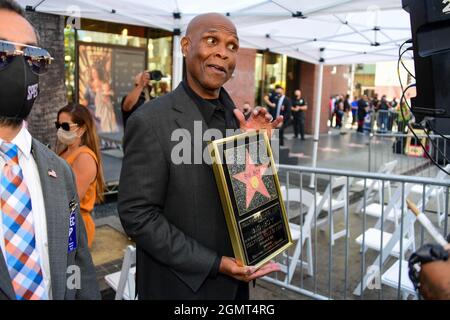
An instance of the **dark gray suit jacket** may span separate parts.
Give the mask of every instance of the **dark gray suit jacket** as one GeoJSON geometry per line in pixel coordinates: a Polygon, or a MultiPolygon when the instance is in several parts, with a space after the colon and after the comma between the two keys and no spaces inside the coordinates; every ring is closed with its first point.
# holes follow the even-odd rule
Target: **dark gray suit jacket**
{"type": "Polygon", "coordinates": [[[202,134],[208,128],[197,106],[180,85],[177,89],[142,106],[128,120],[124,141],[124,156],[119,189],[119,213],[124,229],[137,243],[137,290],[140,299],[233,299],[236,294],[239,282],[233,278],[220,274],[214,277],[209,274],[217,256],[234,256],[216,184],[211,166],[207,164],[174,164],[171,160],[171,154],[174,146],[178,144],[179,140],[171,141],[172,132],[177,129],[185,129],[183,135],[186,139],[191,134],[192,150],[202,153],[207,143],[194,144],[194,120],[202,123],[202,134]]]}
{"type": "MultiPolygon", "coordinates": [[[[32,153],[37,165],[40,177],[46,212],[48,245],[52,293],[53,300],[94,299],[101,299],[96,278],[96,274],[87,245],[87,239],[83,221],[79,212],[79,205],[76,211],[76,228],[77,248],[68,254],[69,228],[69,219],[70,213],[69,204],[72,200],[79,204],[73,172],[67,163],[38,141],[33,138],[32,147],[32,153]],[[67,285],[67,279],[75,274],[69,266],[78,266],[80,270],[81,283],[79,289],[70,289],[67,285]],[[55,171],[57,178],[52,177],[47,174],[50,169],[55,171]]],[[[3,254],[0,249],[0,300],[16,299],[3,254]]],[[[72,288],[73,281],[68,281],[72,288]]]]}

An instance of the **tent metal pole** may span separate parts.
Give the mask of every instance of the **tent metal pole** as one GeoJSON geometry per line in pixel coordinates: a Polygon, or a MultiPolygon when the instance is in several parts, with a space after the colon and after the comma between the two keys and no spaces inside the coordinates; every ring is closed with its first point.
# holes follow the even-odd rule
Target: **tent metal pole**
{"type": "MultiPolygon", "coordinates": [[[[323,62],[320,62],[319,65],[318,75],[315,86],[316,86],[315,107],[315,116],[314,139],[314,143],[312,161],[312,168],[316,168],[317,164],[318,147],[319,141],[320,127],[321,107],[322,103],[323,81],[323,62]]],[[[315,176],[313,173],[311,176],[309,187],[314,189],[315,176]]]]}
{"type": "MultiPolygon", "coordinates": [[[[350,86],[350,91],[348,92],[350,96],[350,99],[352,99],[353,99],[354,95],[354,83],[356,67],[356,64],[352,64],[351,67],[350,80],[349,78],[350,82],[349,88],[350,86]]],[[[353,100],[351,100],[352,102],[353,100]]]]}
{"type": "Polygon", "coordinates": [[[173,53],[172,57],[173,61],[172,66],[173,66],[172,71],[172,90],[174,90],[179,84],[182,80],[183,72],[183,58],[181,50],[181,36],[179,35],[174,35],[173,38],[173,53]]]}

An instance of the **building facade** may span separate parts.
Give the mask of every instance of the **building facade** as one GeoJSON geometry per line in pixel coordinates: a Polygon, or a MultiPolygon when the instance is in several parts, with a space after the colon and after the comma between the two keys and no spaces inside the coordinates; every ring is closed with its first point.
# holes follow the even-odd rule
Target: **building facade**
{"type": "MultiPolygon", "coordinates": [[[[122,132],[120,106],[123,96],[133,88],[135,74],[145,70],[160,70],[164,76],[161,80],[152,82],[154,90],[152,94],[158,97],[171,89],[173,34],[163,30],[85,19],[81,19],[78,31],[66,25],[66,19],[62,16],[33,12],[28,12],[28,16],[36,27],[41,37],[41,45],[49,50],[55,59],[48,73],[41,78],[41,93],[29,118],[29,127],[34,136],[46,144],[54,146],[56,139],[54,124],[58,110],[69,102],[80,102],[88,107],[96,120],[98,131],[105,134],[122,132]]],[[[271,52],[245,48],[240,48],[235,71],[225,87],[238,106],[246,102],[255,105],[264,106],[263,97],[278,84],[286,89],[287,96],[292,97],[295,90],[301,89],[309,107],[306,113],[306,133],[312,133],[314,129],[316,82],[318,74],[318,66],[271,52]]],[[[324,81],[321,108],[321,115],[329,115],[329,98],[333,95],[349,93],[349,66],[325,66],[324,71],[324,81]]],[[[327,132],[327,117],[322,116],[320,132],[327,132]]]]}
{"type": "Polygon", "coordinates": [[[67,103],[67,99],[66,88],[63,77],[65,68],[64,61],[64,29],[65,21],[64,17],[50,14],[31,12],[27,12],[27,17],[35,27],[40,36],[40,45],[48,50],[54,58],[54,61],[50,67],[48,72],[40,77],[40,93],[27,120],[29,130],[33,136],[43,143],[53,147],[56,141],[56,132],[54,124],[56,117],[57,111],[67,103]]]}
{"type": "MultiPolygon", "coordinates": [[[[276,54],[271,52],[242,48],[239,52],[236,70],[232,78],[226,85],[237,106],[247,101],[256,106],[264,106],[263,97],[278,85],[284,87],[288,97],[292,98],[296,89],[302,89],[302,94],[308,104],[308,109],[306,113],[305,130],[309,135],[314,132],[316,97],[317,92],[316,81],[318,76],[319,66],[282,55],[276,54]]],[[[351,78],[351,66],[343,65],[324,66],[321,110],[320,133],[328,132],[327,122],[330,114],[329,101],[331,96],[350,94],[351,78]]]]}

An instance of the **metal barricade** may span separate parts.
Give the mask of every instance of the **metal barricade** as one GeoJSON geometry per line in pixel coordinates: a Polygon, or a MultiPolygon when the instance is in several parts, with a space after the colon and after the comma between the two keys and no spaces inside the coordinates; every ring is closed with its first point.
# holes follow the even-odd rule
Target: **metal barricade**
{"type": "Polygon", "coordinates": [[[407,260],[410,254],[424,243],[433,241],[406,206],[406,199],[413,201],[417,206],[445,237],[448,233],[448,215],[450,179],[445,173],[432,178],[407,176],[283,165],[278,165],[278,171],[291,228],[294,245],[278,258],[277,262],[281,265],[283,271],[263,278],[265,281],[314,299],[419,299],[407,275],[407,260]],[[315,180],[313,189],[308,188],[311,177],[315,180]]]}
{"type": "MultiPolygon", "coordinates": [[[[368,171],[373,172],[378,171],[381,166],[392,161],[397,160],[397,165],[393,173],[404,175],[418,175],[430,177],[435,176],[437,168],[428,157],[415,137],[410,133],[394,133],[378,134],[369,135],[368,150],[368,171]]],[[[445,167],[449,162],[447,155],[447,140],[450,136],[416,134],[422,144],[424,145],[434,161],[445,167]]]]}

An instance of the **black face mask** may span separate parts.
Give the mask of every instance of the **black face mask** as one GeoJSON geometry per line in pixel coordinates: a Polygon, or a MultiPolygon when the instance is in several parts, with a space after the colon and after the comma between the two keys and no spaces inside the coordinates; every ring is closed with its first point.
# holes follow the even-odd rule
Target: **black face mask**
{"type": "Polygon", "coordinates": [[[0,117],[14,118],[23,120],[27,118],[39,93],[39,76],[33,73],[24,58],[18,55],[6,68],[0,71],[0,117]]]}

